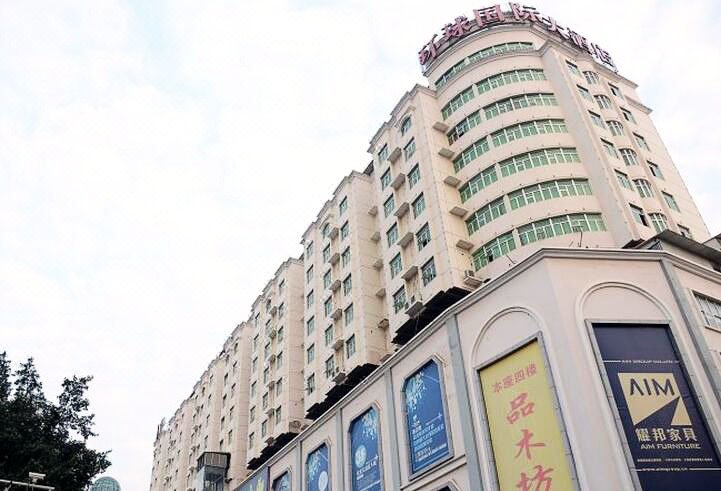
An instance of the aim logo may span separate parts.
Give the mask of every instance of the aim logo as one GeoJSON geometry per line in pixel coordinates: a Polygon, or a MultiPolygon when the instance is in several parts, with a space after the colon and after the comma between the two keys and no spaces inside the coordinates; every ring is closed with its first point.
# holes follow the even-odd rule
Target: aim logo
{"type": "MultiPolygon", "coordinates": [[[[666,408],[673,409],[673,415],[670,422],[670,426],[691,426],[692,424],[679,390],[673,373],[618,373],[622,388],[634,427],[640,422],[666,408]]],[[[671,414],[664,411],[664,413],[657,415],[663,418],[663,414],[671,414]]],[[[663,423],[668,424],[665,420],[663,423]]]]}

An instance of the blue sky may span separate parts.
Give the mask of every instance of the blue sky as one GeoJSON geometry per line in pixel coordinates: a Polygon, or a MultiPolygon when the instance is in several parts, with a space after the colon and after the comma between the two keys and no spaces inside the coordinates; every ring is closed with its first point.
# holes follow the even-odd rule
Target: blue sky
{"type": "MultiPolygon", "coordinates": [[[[155,427],[162,417],[170,416],[235,325],[246,317],[253,299],[284,257],[300,254],[299,237],[343,175],[368,163],[368,141],[404,92],[422,80],[415,53],[443,24],[482,5],[458,1],[220,1],[29,1],[0,2],[0,347],[16,360],[34,355],[49,392],[55,393],[63,375],[94,373],[90,396],[100,436],[92,440],[93,447],[113,450],[111,473],[129,490],[148,486],[155,427]]],[[[679,2],[642,0],[631,2],[536,1],[535,6],[605,47],[614,57],[621,73],[639,84],[642,101],[654,109],[653,118],[712,232],[721,232],[721,215],[716,211],[721,173],[720,154],[721,60],[718,53],[721,6],[715,1],[679,2]]]]}

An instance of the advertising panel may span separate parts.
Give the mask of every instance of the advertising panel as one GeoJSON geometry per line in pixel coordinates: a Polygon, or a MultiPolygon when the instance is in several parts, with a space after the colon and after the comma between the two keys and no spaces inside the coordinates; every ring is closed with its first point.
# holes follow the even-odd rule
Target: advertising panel
{"type": "Polygon", "coordinates": [[[535,340],[479,370],[482,393],[491,439],[500,489],[543,490],[574,490],[570,467],[559,424],[554,408],[553,389],[546,373],[544,360],[538,340],[535,340]]]}
{"type": "Polygon", "coordinates": [[[266,467],[261,470],[255,474],[254,474],[252,478],[242,484],[236,491],[268,491],[269,473],[269,469],[270,468],[266,467]]]}
{"type": "Polygon", "coordinates": [[[351,486],[353,491],[382,491],[381,465],[379,447],[379,423],[377,410],[372,407],[363,414],[351,422],[349,430],[350,434],[351,486]]]}
{"type": "Polygon", "coordinates": [[[287,471],[275,479],[272,484],[271,489],[273,491],[291,491],[291,482],[290,473],[287,471]]]}
{"type": "Polygon", "coordinates": [[[408,436],[411,472],[413,474],[421,471],[450,455],[450,450],[444,402],[438,364],[434,361],[430,361],[405,381],[403,388],[404,401],[406,414],[406,425],[408,436]]]}
{"type": "Polygon", "coordinates": [[[331,487],[329,465],[329,452],[327,444],[323,444],[308,455],[306,462],[306,487],[307,491],[330,491],[331,487]]]}
{"type": "Polygon", "coordinates": [[[721,489],[721,468],[716,450],[713,445],[705,422],[689,385],[685,370],[672,341],[670,329],[666,326],[622,325],[598,325],[593,328],[600,356],[627,442],[632,462],[643,490],[666,490],[670,489],[699,490],[721,489]]]}

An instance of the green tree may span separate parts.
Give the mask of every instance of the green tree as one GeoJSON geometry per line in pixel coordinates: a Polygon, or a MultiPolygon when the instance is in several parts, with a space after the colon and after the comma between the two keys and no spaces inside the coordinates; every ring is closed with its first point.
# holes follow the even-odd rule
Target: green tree
{"type": "Polygon", "coordinates": [[[85,395],[92,376],[65,378],[56,404],[45,397],[40,379],[31,357],[13,373],[7,354],[3,352],[0,356],[0,478],[21,481],[27,479],[29,471],[46,473],[45,484],[53,486],[59,491],[80,491],[91,483],[92,478],[109,467],[108,452],[98,452],[87,447],[87,439],[96,434],[92,431],[94,415],[88,412],[90,403],[85,395]]]}

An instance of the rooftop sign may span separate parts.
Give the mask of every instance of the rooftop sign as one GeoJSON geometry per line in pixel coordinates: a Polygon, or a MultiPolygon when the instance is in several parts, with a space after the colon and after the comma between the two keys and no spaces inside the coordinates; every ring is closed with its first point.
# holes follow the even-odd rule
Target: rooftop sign
{"type": "Polygon", "coordinates": [[[440,38],[435,33],[431,39],[419,52],[419,61],[424,69],[449,47],[457,41],[474,32],[500,24],[526,22],[539,25],[562,40],[570,42],[580,49],[589,53],[597,60],[615,71],[616,67],[609,53],[571,29],[560,25],[556,20],[537,11],[534,7],[524,6],[513,2],[509,3],[510,11],[504,12],[499,5],[473,10],[474,20],[470,20],[464,16],[457,17],[454,22],[446,24],[443,28],[443,32],[440,38]]]}

